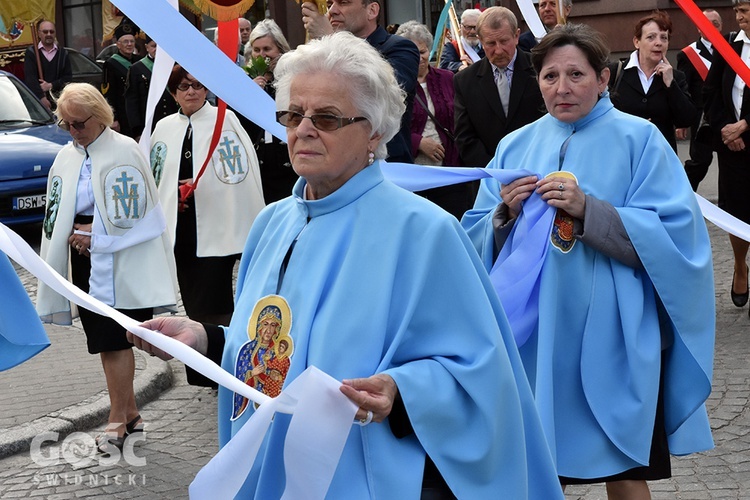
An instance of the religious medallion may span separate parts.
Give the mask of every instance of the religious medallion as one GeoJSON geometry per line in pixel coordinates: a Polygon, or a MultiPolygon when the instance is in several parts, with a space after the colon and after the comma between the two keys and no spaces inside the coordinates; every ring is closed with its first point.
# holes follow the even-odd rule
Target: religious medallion
{"type": "MultiPolygon", "coordinates": [[[[292,321],[291,311],[286,299],[277,295],[270,295],[260,299],[256,304],[248,321],[247,330],[249,340],[240,347],[235,361],[235,376],[251,387],[271,397],[275,397],[280,394],[291,363],[294,346],[290,333],[292,321]]],[[[248,405],[248,399],[236,393],[233,397],[233,409],[231,420],[236,420],[243,414],[248,405]]]]}
{"type": "MultiPolygon", "coordinates": [[[[552,245],[565,253],[569,252],[574,246],[576,241],[574,237],[574,218],[564,210],[557,209],[550,237],[552,245]]],[[[577,178],[570,172],[560,171],[548,174],[546,177],[559,177],[572,179],[577,185],[577,178]]]]}

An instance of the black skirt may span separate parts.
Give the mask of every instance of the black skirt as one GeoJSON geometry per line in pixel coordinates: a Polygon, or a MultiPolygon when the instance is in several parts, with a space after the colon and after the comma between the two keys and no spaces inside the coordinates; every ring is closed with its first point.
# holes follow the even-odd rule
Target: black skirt
{"type": "Polygon", "coordinates": [[[235,255],[216,257],[197,257],[197,244],[196,217],[194,205],[195,198],[189,198],[186,210],[178,213],[174,251],[177,275],[182,300],[187,316],[198,321],[208,317],[231,314],[234,308],[233,286],[232,282],[234,266],[239,256],[235,255]]]}
{"type": "Polygon", "coordinates": [[[671,463],[666,430],[664,420],[663,387],[663,372],[660,382],[651,447],[648,466],[641,466],[629,469],[614,475],[596,478],[573,478],[562,476],[558,477],[562,485],[585,484],[591,484],[629,480],[642,480],[649,481],[671,478],[671,463]]]}
{"type": "MultiPolygon", "coordinates": [[[[88,352],[91,354],[116,351],[132,348],[132,344],[127,340],[124,328],[110,318],[99,315],[84,308],[79,308],[79,314],[85,335],[86,333],[88,352]]],[[[72,283],[88,293],[91,268],[90,258],[79,254],[71,249],[70,254],[72,283]]],[[[140,322],[153,318],[153,308],[144,308],[142,309],[119,309],[117,310],[140,322]]]]}

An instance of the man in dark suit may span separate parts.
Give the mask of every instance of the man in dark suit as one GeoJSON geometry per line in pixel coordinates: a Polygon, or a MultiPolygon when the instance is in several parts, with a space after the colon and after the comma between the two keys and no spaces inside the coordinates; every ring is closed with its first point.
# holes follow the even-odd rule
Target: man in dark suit
{"type": "Polygon", "coordinates": [[[529,54],[517,49],[519,33],[516,17],[509,9],[502,7],[491,7],[484,11],[478,21],[479,36],[487,56],[454,76],[455,100],[455,137],[464,166],[484,167],[494,155],[498,143],[507,134],[543,116],[546,112],[529,54]],[[509,90],[507,108],[502,104],[501,91],[502,85],[507,85],[509,90]],[[505,83],[499,80],[504,77],[505,83]]]}
{"type": "MultiPolygon", "coordinates": [[[[146,35],[146,56],[136,62],[130,67],[125,92],[125,109],[133,137],[138,141],[142,134],[145,124],[149,89],[156,50],[156,42],[146,35]]],[[[171,94],[165,89],[156,105],[151,130],[147,132],[150,135],[157,122],[164,117],[177,112],[179,107],[171,94]]]]}
{"type": "Polygon", "coordinates": [[[37,65],[37,54],[33,45],[26,48],[24,61],[25,83],[49,110],[54,108],[50,99],[50,93],[59,93],[65,85],[72,80],[72,71],[70,59],[66,50],[56,44],[56,28],[52,22],[44,20],[38,23],[37,29],[39,41],[37,49],[39,61],[37,65]],[[42,75],[39,75],[39,66],[41,66],[42,75]]]}
{"type": "MultiPolygon", "coordinates": [[[[541,20],[547,32],[553,29],[560,21],[558,2],[562,3],[563,14],[562,18],[567,19],[572,9],[572,0],[540,0],[538,3],[538,12],[541,20]]],[[[539,41],[531,31],[527,31],[520,35],[518,46],[523,51],[530,52],[533,47],[537,45],[539,41]]]]}
{"type": "Polygon", "coordinates": [[[354,35],[365,40],[374,48],[380,52],[393,68],[397,81],[406,94],[406,110],[401,118],[401,126],[398,134],[387,143],[389,162],[413,163],[411,149],[411,133],[410,128],[413,102],[416,89],[420,55],[415,44],[405,38],[387,33],[377,22],[380,11],[379,0],[333,0],[329,5],[327,16],[320,14],[315,3],[310,0],[302,4],[302,17],[303,23],[311,38],[318,38],[337,31],[349,31],[354,35]]]}
{"type": "Polygon", "coordinates": [[[135,60],[134,54],[135,50],[135,36],[141,31],[129,21],[124,20],[114,31],[118,51],[106,60],[103,66],[101,92],[114,111],[114,122],[110,128],[127,136],[134,137],[128,119],[125,104],[125,91],[130,67],[135,60]]]}
{"type": "MultiPolygon", "coordinates": [[[[696,136],[701,124],[704,106],[702,94],[704,83],[713,60],[713,48],[711,44],[699,30],[700,38],[682,49],[677,55],[677,69],[685,74],[692,101],[699,112],[690,130],[690,158],[685,161],[684,167],[689,180],[694,191],[698,188],[699,183],[703,180],[713,159],[713,152],[711,147],[705,140],[697,141],[696,136]]],[[[712,9],[707,9],[702,12],[721,33],[722,27],[722,20],[718,12],[712,9]]],[[[677,129],[677,139],[686,139],[688,129],[677,129]]]]}

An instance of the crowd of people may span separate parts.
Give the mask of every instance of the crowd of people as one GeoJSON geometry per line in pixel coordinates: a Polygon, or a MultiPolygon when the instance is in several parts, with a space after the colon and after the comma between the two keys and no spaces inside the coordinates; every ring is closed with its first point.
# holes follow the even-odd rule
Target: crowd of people
{"type": "MultiPolygon", "coordinates": [[[[666,59],[673,28],[667,12],[655,11],[638,20],[633,30],[633,53],[613,62],[602,34],[570,20],[571,0],[541,0],[537,6],[546,34],[521,33],[516,15],[504,6],[463,11],[459,38],[445,42],[438,60],[429,60],[435,34],[417,20],[401,24],[393,35],[378,24],[381,6],[378,0],[331,0],[324,15],[314,2],[302,2],[299,16],[311,40],[293,50],[276,22],[240,20],[238,62],[277,105],[276,121],[287,129],[286,142],[274,137],[247,118],[227,110],[220,128],[213,129],[220,110],[209,102],[211,91],[177,63],[156,108],[152,130],[143,130],[156,43],[146,36],[146,54],[133,55],[138,28],[128,21],[114,30],[117,50],[105,63],[101,90],[87,84],[65,84],[69,69],[50,22],[38,24],[43,75],[26,68],[33,88],[74,141],[60,152],[50,173],[41,254],[55,268],[90,294],[197,350],[252,387],[273,397],[312,364],[342,382],[340,389],[359,409],[328,492],[331,498],[489,498],[502,492],[510,498],[561,498],[567,484],[606,483],[610,499],[650,499],[648,481],[671,477],[670,455],[694,453],[713,447],[704,403],[710,393],[715,322],[711,246],[694,194],[715,151],[719,160],[719,206],[750,223],[745,201],[749,104],[743,101],[745,85],[699,30],[699,40],[681,50],[676,68],[666,59]],[[409,193],[390,182],[382,168],[384,161],[443,167],[486,167],[492,178],[409,193]],[[676,154],[677,140],[691,138],[691,158],[683,166],[676,154]],[[164,308],[174,310],[180,296],[187,316],[151,316],[164,308]],[[150,159],[143,156],[134,140],[150,136],[150,159]]],[[[90,352],[101,356],[112,406],[106,431],[97,441],[102,454],[144,428],[133,398],[133,345],[165,360],[170,355],[95,314],[79,310],[90,352]]],[[[281,498],[288,415],[278,415],[240,494],[244,498],[281,498]]],[[[239,394],[219,388],[219,436],[223,447],[257,409],[239,394]]],[[[736,265],[730,296],[739,308],[748,302],[747,242],[730,235],[736,265]]],[[[69,324],[75,308],[41,285],[37,309],[43,320],[69,324]]],[[[739,55],[750,51],[750,0],[732,0],[740,31],[726,36],[739,55]]],[[[722,19],[710,8],[703,13],[720,30],[722,19]]],[[[191,384],[213,383],[188,369],[191,384]]]]}

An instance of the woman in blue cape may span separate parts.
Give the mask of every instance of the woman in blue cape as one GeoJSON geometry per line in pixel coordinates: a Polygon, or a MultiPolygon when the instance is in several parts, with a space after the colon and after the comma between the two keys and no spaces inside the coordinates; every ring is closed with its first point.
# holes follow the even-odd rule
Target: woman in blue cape
{"type": "MultiPolygon", "coordinates": [[[[365,41],[343,31],[312,42],[282,56],[276,68],[278,121],[287,128],[290,159],[300,177],[291,196],[264,209],[253,224],[240,264],[235,311],[229,327],[218,329],[179,318],[156,319],[144,325],[175,337],[210,357],[221,358],[223,368],[265,392],[285,378],[285,388],[310,365],[343,382],[339,389],[358,406],[356,417],[361,425],[353,425],[327,492],[326,498],[455,498],[563,498],[529,387],[504,314],[487,275],[459,222],[431,203],[384,180],[380,165],[388,140],[397,133],[405,101],[390,65],[365,41]]],[[[289,428],[289,415],[277,413],[257,460],[240,493],[241,498],[280,498],[285,490],[283,444],[289,428]]],[[[225,446],[255,412],[254,405],[220,388],[219,429],[221,446],[225,446]]],[[[152,346],[134,338],[135,343],[161,356],[152,346]]]]}
{"type": "Polygon", "coordinates": [[[609,52],[598,33],[585,26],[567,25],[550,32],[531,54],[549,115],[504,138],[488,168],[529,170],[538,173],[501,186],[496,180],[483,180],[474,208],[461,220],[489,270],[505,245],[515,245],[523,210],[537,196],[556,211],[535,287],[524,313],[529,335],[519,335],[520,326],[512,325],[562,484],[605,482],[611,498],[649,498],[647,480],[670,477],[669,455],[707,450],[713,446],[704,403],[711,390],[714,325],[714,299],[711,250],[706,227],[679,159],[654,125],[614,109],[607,94],[609,52]]]}

